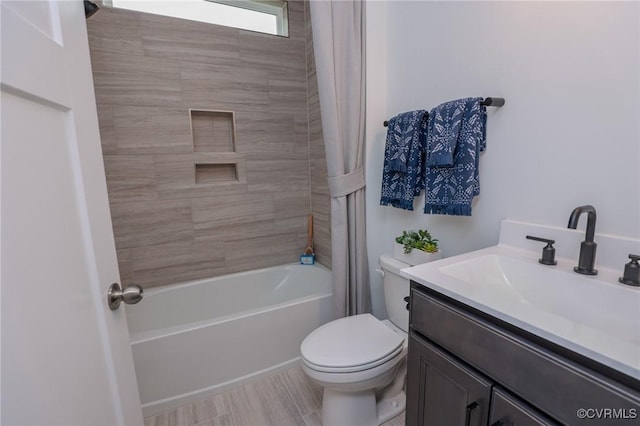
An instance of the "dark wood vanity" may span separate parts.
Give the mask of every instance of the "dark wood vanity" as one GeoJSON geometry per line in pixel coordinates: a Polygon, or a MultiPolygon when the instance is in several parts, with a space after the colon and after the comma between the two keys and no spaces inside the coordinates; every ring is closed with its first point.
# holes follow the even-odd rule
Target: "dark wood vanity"
{"type": "Polygon", "coordinates": [[[412,281],[411,286],[406,425],[445,426],[610,425],[640,425],[640,380],[566,349],[412,281]]]}

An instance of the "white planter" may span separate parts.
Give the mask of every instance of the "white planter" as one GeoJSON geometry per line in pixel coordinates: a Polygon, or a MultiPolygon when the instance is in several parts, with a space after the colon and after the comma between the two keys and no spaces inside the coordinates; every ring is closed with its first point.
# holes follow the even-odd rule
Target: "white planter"
{"type": "Polygon", "coordinates": [[[410,253],[406,254],[404,252],[404,246],[394,241],[394,258],[400,261],[408,264],[412,266],[433,261],[438,260],[442,258],[442,252],[440,251],[433,253],[428,253],[418,249],[412,249],[410,253]]]}

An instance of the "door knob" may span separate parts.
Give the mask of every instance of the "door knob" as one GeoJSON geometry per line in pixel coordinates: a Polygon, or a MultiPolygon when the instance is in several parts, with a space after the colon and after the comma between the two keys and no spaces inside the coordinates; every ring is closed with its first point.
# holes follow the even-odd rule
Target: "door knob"
{"type": "Polygon", "coordinates": [[[119,308],[121,302],[128,304],[135,304],[141,301],[143,297],[143,289],[138,285],[134,284],[122,289],[120,287],[118,283],[113,283],[109,288],[107,296],[108,296],[108,304],[111,310],[115,310],[119,308]]]}

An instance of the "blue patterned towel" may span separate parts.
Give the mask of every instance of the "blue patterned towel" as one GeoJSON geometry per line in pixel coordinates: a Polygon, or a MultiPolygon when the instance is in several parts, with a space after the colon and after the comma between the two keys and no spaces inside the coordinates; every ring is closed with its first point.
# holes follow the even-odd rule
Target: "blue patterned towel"
{"type": "Polygon", "coordinates": [[[466,105],[468,99],[461,99],[441,104],[431,110],[428,128],[427,145],[427,155],[426,164],[428,167],[435,166],[452,166],[454,153],[460,134],[461,127],[466,105]]]}
{"type": "MultiPolygon", "coordinates": [[[[486,108],[481,105],[482,98],[467,98],[455,101],[464,106],[459,126],[459,132],[456,144],[452,148],[452,165],[426,166],[425,171],[426,203],[424,213],[471,216],[471,204],[474,196],[478,195],[480,191],[478,169],[480,152],[486,150],[486,108]]],[[[429,128],[431,128],[432,120],[436,120],[436,114],[429,113],[429,128]]],[[[446,158],[448,149],[443,142],[443,147],[441,153],[446,154],[439,158],[446,158]]],[[[447,121],[446,119],[438,123],[444,125],[445,122],[456,125],[457,120],[447,121]]],[[[428,144],[436,139],[428,138],[427,145],[427,152],[432,148],[428,144]]]]}
{"type": "Polygon", "coordinates": [[[417,110],[399,114],[389,120],[385,150],[385,156],[388,160],[390,171],[406,172],[410,156],[410,149],[415,148],[418,141],[420,126],[426,113],[426,110],[417,110]]]}
{"type": "Polygon", "coordinates": [[[427,113],[423,110],[418,110],[397,115],[389,120],[385,150],[382,180],[381,205],[387,205],[408,210],[413,210],[413,199],[424,187],[424,157],[426,145],[427,113]]]}

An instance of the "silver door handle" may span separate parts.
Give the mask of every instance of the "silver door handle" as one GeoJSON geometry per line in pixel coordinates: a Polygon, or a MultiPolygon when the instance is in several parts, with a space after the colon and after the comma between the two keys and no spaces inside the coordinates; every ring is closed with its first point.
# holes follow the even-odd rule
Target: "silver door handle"
{"type": "Polygon", "coordinates": [[[118,283],[113,283],[109,288],[107,296],[108,296],[108,305],[112,311],[119,308],[121,302],[128,304],[135,304],[141,301],[143,297],[143,289],[138,285],[134,284],[122,289],[120,287],[118,283]]]}

